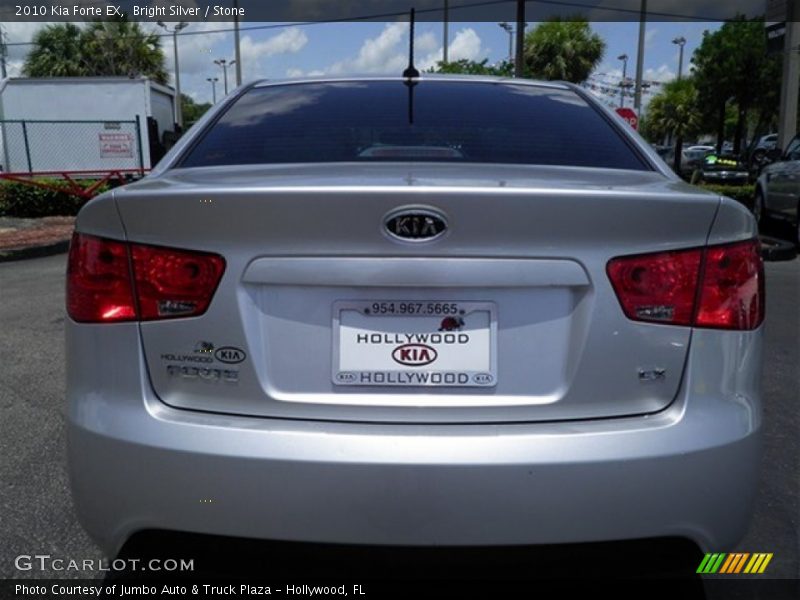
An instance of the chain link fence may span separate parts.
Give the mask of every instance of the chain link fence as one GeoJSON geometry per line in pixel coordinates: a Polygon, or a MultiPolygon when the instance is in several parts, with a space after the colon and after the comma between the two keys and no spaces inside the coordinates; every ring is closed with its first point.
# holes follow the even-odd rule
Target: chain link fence
{"type": "Polygon", "coordinates": [[[122,170],[141,170],[145,167],[140,123],[138,119],[127,121],[25,120],[0,120],[0,166],[5,173],[39,173],[44,174],[69,173],[73,174],[107,172],[122,170]]]}

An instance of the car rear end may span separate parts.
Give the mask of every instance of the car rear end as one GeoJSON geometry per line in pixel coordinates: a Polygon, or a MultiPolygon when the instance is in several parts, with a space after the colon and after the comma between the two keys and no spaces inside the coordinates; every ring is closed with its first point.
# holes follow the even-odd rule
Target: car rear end
{"type": "Polygon", "coordinates": [[[154,176],[88,203],[79,217],[69,261],[67,330],[70,472],[78,512],[87,530],[112,553],[134,532],[152,528],[278,539],[344,543],[467,545],[549,543],[678,536],[720,549],[744,534],[758,474],[763,276],[753,220],[739,204],[684,185],[622,123],[579,90],[568,86],[485,79],[362,79],[257,85],[247,88],[212,113],[175,148],[154,176]]]}

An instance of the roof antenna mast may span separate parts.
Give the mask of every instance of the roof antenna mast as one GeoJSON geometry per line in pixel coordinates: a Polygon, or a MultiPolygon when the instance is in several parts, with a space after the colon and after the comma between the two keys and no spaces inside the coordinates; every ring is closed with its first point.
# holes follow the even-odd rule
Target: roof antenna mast
{"type": "Polygon", "coordinates": [[[415,9],[411,7],[410,16],[410,31],[409,54],[409,63],[402,76],[408,79],[419,78],[420,74],[414,65],[414,49],[415,15],[415,9]]]}

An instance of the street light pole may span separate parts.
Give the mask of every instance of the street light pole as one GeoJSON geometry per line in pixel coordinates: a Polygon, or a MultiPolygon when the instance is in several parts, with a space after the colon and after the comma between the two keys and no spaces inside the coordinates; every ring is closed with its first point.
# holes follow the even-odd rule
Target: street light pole
{"type": "Polygon", "coordinates": [[[623,68],[622,79],[620,85],[620,107],[623,108],[624,106],[624,98],[625,88],[627,81],[627,63],[629,58],[627,54],[623,54],[619,56],[618,55],[617,59],[623,61],[623,68]]]}
{"type": "Polygon", "coordinates": [[[444,13],[443,36],[443,63],[447,64],[448,62],[449,28],[449,0],[444,0],[444,13]]]}
{"type": "Polygon", "coordinates": [[[5,40],[5,33],[0,23],[0,68],[1,70],[0,75],[4,80],[7,76],[7,48],[5,40]]]}
{"type": "Polygon", "coordinates": [[[216,105],[216,83],[219,79],[218,77],[215,77],[211,78],[206,78],[206,80],[210,82],[212,86],[212,103],[216,105]]]}
{"type": "Polygon", "coordinates": [[[686,43],[686,39],[682,36],[672,39],[672,43],[679,46],[679,66],[678,70],[677,79],[679,82],[682,78],[682,69],[684,53],[684,47],[686,43]]]}
{"type": "Polygon", "coordinates": [[[239,11],[239,0],[234,0],[234,7],[235,11],[234,16],[234,35],[235,53],[236,75],[236,83],[237,87],[242,86],[241,56],[240,47],[240,42],[239,11]]]}
{"type": "Polygon", "coordinates": [[[508,57],[510,63],[514,60],[513,51],[513,38],[514,30],[512,26],[506,22],[502,22],[498,25],[507,32],[509,37],[509,42],[508,57]]]}
{"type": "Polygon", "coordinates": [[[174,61],[175,89],[176,93],[175,100],[175,119],[179,128],[183,128],[182,107],[180,85],[179,60],[177,37],[178,32],[188,26],[189,22],[178,22],[171,31],[167,24],[162,21],[157,21],[158,25],[165,29],[166,32],[171,32],[173,36],[174,56],[174,61]]]}
{"type": "Polygon", "coordinates": [[[647,0],[641,0],[640,22],[637,58],[636,77],[634,96],[634,108],[638,115],[641,108],[642,87],[644,63],[646,24],[647,6],[647,0]]]}
{"type": "Polygon", "coordinates": [[[526,20],[525,14],[526,6],[525,0],[517,0],[517,7],[516,24],[517,28],[516,33],[516,55],[514,63],[514,76],[520,78],[524,76],[524,39],[526,20]]]}
{"type": "Polygon", "coordinates": [[[219,59],[212,61],[217,65],[223,68],[224,81],[224,92],[227,97],[228,91],[228,87],[227,68],[237,63],[237,61],[235,60],[229,62],[225,59],[219,59]]]}

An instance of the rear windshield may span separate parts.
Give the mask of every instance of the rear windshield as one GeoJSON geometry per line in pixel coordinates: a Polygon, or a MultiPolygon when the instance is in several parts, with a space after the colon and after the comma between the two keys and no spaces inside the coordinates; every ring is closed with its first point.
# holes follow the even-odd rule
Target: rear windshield
{"type": "Polygon", "coordinates": [[[573,91],[530,85],[484,82],[422,81],[411,87],[402,81],[356,81],[350,82],[302,83],[252,88],[239,98],[202,136],[182,160],[181,167],[289,163],[368,162],[380,161],[457,162],[548,165],[650,170],[634,149],[595,108],[573,91]]]}

